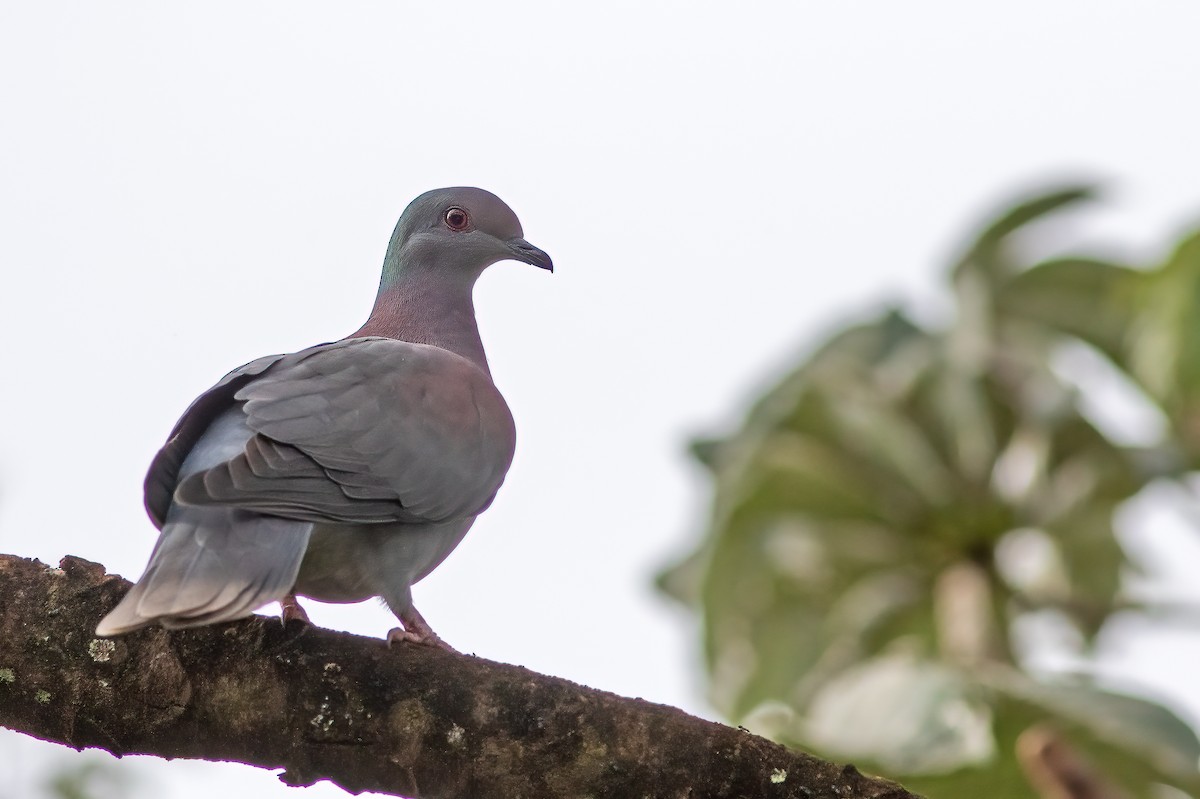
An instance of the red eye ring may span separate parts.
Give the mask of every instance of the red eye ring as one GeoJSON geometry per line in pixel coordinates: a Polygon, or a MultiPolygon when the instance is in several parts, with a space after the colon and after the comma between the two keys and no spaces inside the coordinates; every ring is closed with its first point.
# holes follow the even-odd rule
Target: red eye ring
{"type": "Polygon", "coordinates": [[[469,216],[465,209],[456,206],[448,209],[444,216],[445,225],[455,231],[464,231],[469,225],[470,221],[469,216]]]}

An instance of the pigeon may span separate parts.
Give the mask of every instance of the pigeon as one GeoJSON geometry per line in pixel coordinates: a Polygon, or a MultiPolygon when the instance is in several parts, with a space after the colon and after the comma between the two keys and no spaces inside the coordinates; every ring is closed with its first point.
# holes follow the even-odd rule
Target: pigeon
{"type": "Polygon", "coordinates": [[[403,212],[389,242],[377,296],[369,319],[351,336],[288,354],[261,357],[230,372],[189,406],[152,462],[145,480],[145,506],[160,535],[141,578],[97,627],[98,636],[117,636],[155,623],[172,630],[236,620],[271,602],[280,602],[284,621],[309,621],[296,597],[343,604],[380,597],[403,625],[388,632],[388,642],[408,641],[450,649],[415,609],[410,588],[448,557],[498,492],[514,454],[515,430],[511,412],[493,383],[476,322],[472,296],[474,284],[486,266],[515,259],[553,272],[551,257],[525,240],[517,216],[500,198],[480,188],[459,187],[433,190],[416,198],[403,212]]]}

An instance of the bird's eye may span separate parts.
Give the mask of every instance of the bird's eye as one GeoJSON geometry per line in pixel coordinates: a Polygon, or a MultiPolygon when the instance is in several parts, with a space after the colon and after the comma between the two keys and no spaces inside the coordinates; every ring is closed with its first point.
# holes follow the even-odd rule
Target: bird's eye
{"type": "Polygon", "coordinates": [[[463,209],[458,207],[452,207],[446,211],[444,219],[447,226],[453,230],[458,231],[464,230],[468,227],[469,219],[467,212],[463,209]]]}

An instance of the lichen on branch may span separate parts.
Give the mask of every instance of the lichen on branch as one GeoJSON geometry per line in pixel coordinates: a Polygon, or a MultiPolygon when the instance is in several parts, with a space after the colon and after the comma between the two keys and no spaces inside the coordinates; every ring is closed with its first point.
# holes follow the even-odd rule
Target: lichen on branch
{"type": "Polygon", "coordinates": [[[281,780],[299,786],[327,779],[351,792],[371,791],[418,798],[491,797],[771,797],[904,799],[913,796],[895,784],[791,750],[741,730],[695,718],[676,709],[602,692],[512,666],[415,645],[388,646],[382,641],[259,617],[188,631],[145,630],[115,639],[95,638],[94,626],[128,588],[128,582],[87,561],[67,556],[56,569],[34,560],[0,554],[0,725],[78,749],[94,747],[114,753],[236,761],[281,772],[281,780]]]}

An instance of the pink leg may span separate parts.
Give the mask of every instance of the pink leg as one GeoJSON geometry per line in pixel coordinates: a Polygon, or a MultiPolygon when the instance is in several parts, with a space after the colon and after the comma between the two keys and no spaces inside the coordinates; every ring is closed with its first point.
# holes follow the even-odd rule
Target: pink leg
{"type": "Polygon", "coordinates": [[[387,637],[389,645],[398,642],[408,642],[436,647],[458,655],[457,651],[438,636],[415,608],[411,606],[398,616],[403,627],[390,630],[387,637]]]}
{"type": "Polygon", "coordinates": [[[280,600],[282,621],[285,626],[293,621],[299,621],[305,624],[311,624],[310,620],[307,614],[299,603],[294,593],[290,593],[280,600]]]}

